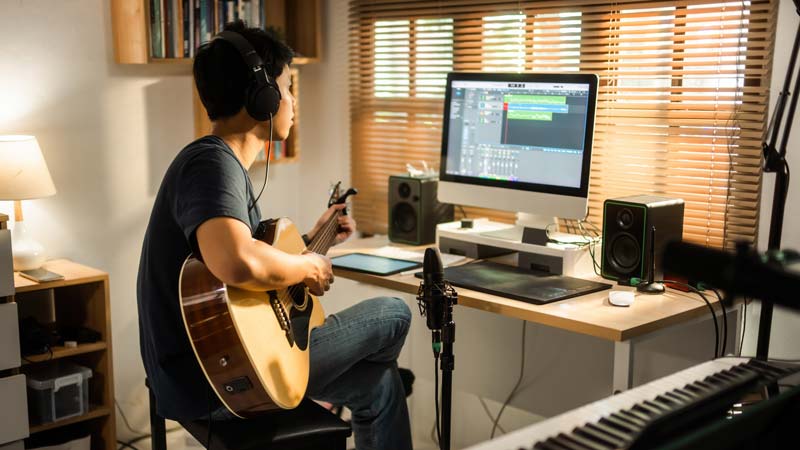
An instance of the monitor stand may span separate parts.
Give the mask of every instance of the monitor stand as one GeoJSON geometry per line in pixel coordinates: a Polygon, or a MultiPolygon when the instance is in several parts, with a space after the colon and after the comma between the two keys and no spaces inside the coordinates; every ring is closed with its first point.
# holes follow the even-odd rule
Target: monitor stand
{"type": "Polygon", "coordinates": [[[510,225],[506,228],[502,228],[490,231],[482,232],[481,235],[491,238],[499,239],[514,242],[531,244],[545,246],[548,242],[547,227],[557,223],[557,219],[553,217],[549,217],[524,213],[517,213],[516,225],[510,225]]]}
{"type": "Polygon", "coordinates": [[[560,235],[571,236],[563,233],[551,233],[551,237],[557,236],[560,243],[548,242],[545,228],[554,222],[552,218],[539,218],[519,213],[516,225],[494,222],[481,218],[475,219],[472,228],[462,228],[460,222],[442,223],[437,226],[437,244],[443,253],[457,254],[477,259],[483,259],[516,253],[518,267],[560,275],[575,276],[593,276],[593,267],[587,246],[565,245],[560,235]]]}

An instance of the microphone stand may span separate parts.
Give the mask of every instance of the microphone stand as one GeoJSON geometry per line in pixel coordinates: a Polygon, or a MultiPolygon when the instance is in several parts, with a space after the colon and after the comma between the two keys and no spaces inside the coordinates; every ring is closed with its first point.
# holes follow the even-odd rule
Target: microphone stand
{"type": "MultiPolygon", "coordinates": [[[[441,403],[441,427],[439,438],[439,444],[440,450],[450,450],[451,438],[452,396],[452,373],[454,369],[454,363],[453,344],[455,340],[455,324],[453,320],[453,307],[457,302],[458,295],[454,288],[443,278],[443,269],[437,248],[428,248],[425,254],[423,268],[423,281],[418,289],[417,299],[421,315],[427,317],[426,323],[432,334],[432,348],[435,360],[439,362],[439,367],[435,369],[442,372],[441,403]]],[[[437,407],[437,429],[440,422],[439,412],[437,407]]],[[[435,398],[440,393],[434,392],[435,398]]]]}
{"type": "MultiPolygon", "coordinates": [[[[787,100],[790,94],[791,81],[800,48],[800,25],[796,33],[783,88],[779,95],[770,126],[768,127],[769,139],[763,143],[763,154],[764,158],[763,169],[765,173],[776,173],[769,232],[768,250],[775,251],[780,249],[785,208],[789,185],[789,167],[786,158],[786,148],[798,100],[798,95],[792,96],[780,146],[777,146],[778,136],[781,127],[787,100]]],[[[772,302],[762,301],[759,323],[756,357],[764,361],[768,358],[773,310],[772,302]]],[[[800,72],[796,74],[795,89],[800,88],[800,72]]],[[[794,0],[796,11],[800,16],[800,0],[794,0]]]]}
{"type": "Polygon", "coordinates": [[[442,411],[442,433],[440,445],[440,450],[450,450],[451,434],[452,390],[452,373],[454,369],[454,363],[453,344],[455,340],[455,324],[452,317],[453,306],[456,302],[457,297],[446,295],[447,301],[444,309],[444,313],[441,336],[442,342],[442,351],[440,359],[440,369],[442,373],[442,391],[441,395],[442,411]]]}

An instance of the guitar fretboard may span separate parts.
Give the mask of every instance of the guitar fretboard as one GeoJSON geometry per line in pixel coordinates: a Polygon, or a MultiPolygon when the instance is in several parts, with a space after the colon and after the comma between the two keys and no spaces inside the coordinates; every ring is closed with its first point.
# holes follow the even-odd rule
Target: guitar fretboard
{"type": "Polygon", "coordinates": [[[307,249],[319,254],[325,255],[333,244],[338,231],[338,219],[341,215],[341,210],[336,210],[319,231],[309,244],[307,249]]]}

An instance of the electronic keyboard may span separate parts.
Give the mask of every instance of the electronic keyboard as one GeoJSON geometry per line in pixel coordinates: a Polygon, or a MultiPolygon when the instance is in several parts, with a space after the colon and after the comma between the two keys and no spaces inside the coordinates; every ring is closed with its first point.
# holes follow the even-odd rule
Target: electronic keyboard
{"type": "Polygon", "coordinates": [[[467,450],[520,450],[524,449],[547,450],[595,450],[652,448],[706,419],[724,417],[732,405],[759,386],[770,383],[798,371],[796,367],[785,367],[753,359],[732,357],[709,361],[607,398],[591,403],[492,440],[471,447],[467,450]]]}

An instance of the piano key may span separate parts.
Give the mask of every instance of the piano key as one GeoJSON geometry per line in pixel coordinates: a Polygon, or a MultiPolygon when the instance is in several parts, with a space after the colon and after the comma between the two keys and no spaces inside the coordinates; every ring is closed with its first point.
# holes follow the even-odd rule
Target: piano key
{"type": "Polygon", "coordinates": [[[571,450],[595,450],[588,447],[580,444],[571,440],[567,439],[565,433],[561,433],[549,439],[554,442],[571,450]]]}
{"type": "Polygon", "coordinates": [[[695,384],[688,384],[690,385],[686,385],[685,389],[693,393],[700,395],[706,395],[710,392],[708,390],[701,387],[695,384]]]}
{"type": "Polygon", "coordinates": [[[625,442],[613,435],[610,435],[604,432],[591,428],[588,423],[587,426],[576,428],[573,433],[582,437],[596,441],[612,448],[620,448],[625,442]]]}
{"type": "Polygon", "coordinates": [[[781,368],[770,365],[762,361],[753,358],[749,364],[750,367],[762,373],[766,373],[774,377],[780,378],[789,372],[781,368]]]}
{"type": "Polygon", "coordinates": [[[698,400],[700,396],[697,394],[689,391],[683,387],[675,389],[671,392],[679,394],[689,398],[689,401],[693,401],[698,400]]]}
{"type": "Polygon", "coordinates": [[[614,447],[597,442],[591,440],[571,433],[572,434],[567,434],[561,435],[564,439],[583,446],[589,449],[594,450],[612,450],[614,447]]]}
{"type": "Polygon", "coordinates": [[[718,372],[715,376],[723,379],[730,383],[734,383],[740,378],[734,374],[730,372],[724,371],[720,372],[718,372]]]}
{"type": "Polygon", "coordinates": [[[614,427],[622,432],[633,434],[638,432],[641,428],[631,423],[612,416],[610,416],[600,419],[599,423],[614,427]]]}
{"type": "Polygon", "coordinates": [[[629,410],[621,410],[614,414],[636,425],[641,428],[645,427],[648,421],[647,418],[637,414],[628,409],[629,410]]]}
{"type": "Polygon", "coordinates": [[[674,408],[680,405],[682,403],[674,399],[665,396],[661,394],[657,396],[654,399],[665,404],[669,406],[670,408],[674,408]]]}
{"type": "Polygon", "coordinates": [[[683,396],[673,391],[671,391],[663,394],[664,396],[674,400],[680,404],[682,405],[690,402],[692,400],[691,399],[685,396],[683,396]]]}
{"type": "Polygon", "coordinates": [[[664,414],[670,411],[672,408],[662,404],[659,402],[655,400],[645,400],[642,404],[646,406],[648,406],[655,409],[659,415],[664,414]]]}
{"type": "Polygon", "coordinates": [[[714,386],[713,386],[710,384],[700,380],[699,380],[695,382],[695,384],[704,388],[709,391],[710,391],[714,390],[714,386]]]}
{"type": "Polygon", "coordinates": [[[588,423],[586,427],[604,432],[607,434],[614,436],[624,442],[630,442],[634,437],[633,433],[628,432],[628,433],[622,431],[601,421],[594,423],[588,423]]]}
{"type": "Polygon", "coordinates": [[[646,414],[642,412],[635,409],[635,404],[634,407],[624,411],[621,411],[621,413],[626,413],[630,415],[634,416],[638,418],[645,423],[645,424],[649,422],[652,418],[650,414],[646,414]]]}
{"type": "Polygon", "coordinates": [[[562,446],[554,442],[550,439],[538,442],[534,445],[534,449],[545,450],[570,450],[570,448],[562,446]]]}
{"type": "Polygon", "coordinates": [[[655,407],[648,405],[644,402],[641,402],[634,407],[639,411],[649,415],[654,418],[662,414],[661,410],[655,407]]]}

